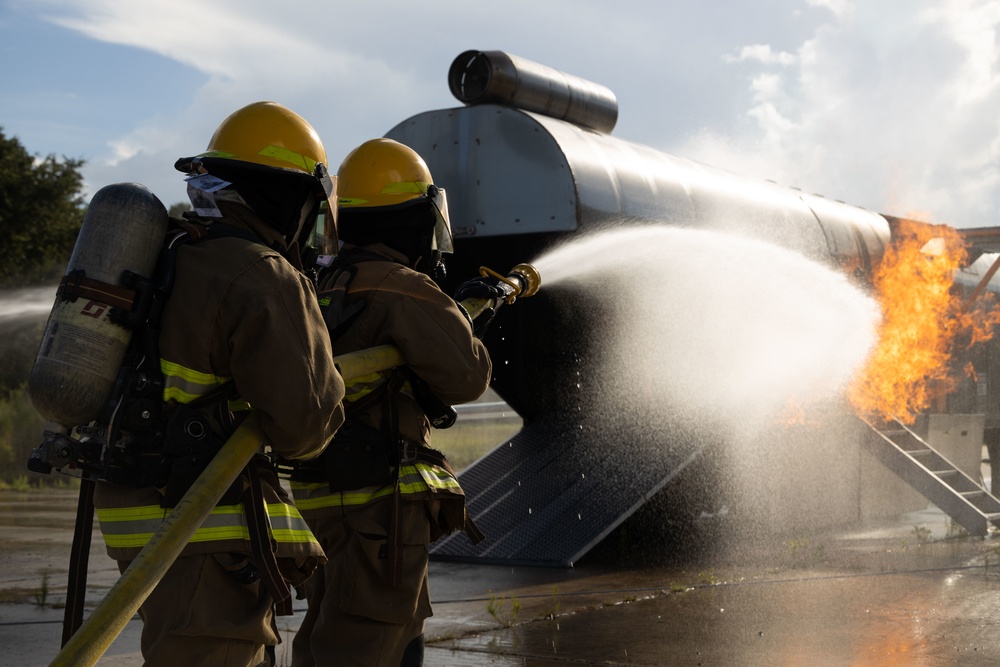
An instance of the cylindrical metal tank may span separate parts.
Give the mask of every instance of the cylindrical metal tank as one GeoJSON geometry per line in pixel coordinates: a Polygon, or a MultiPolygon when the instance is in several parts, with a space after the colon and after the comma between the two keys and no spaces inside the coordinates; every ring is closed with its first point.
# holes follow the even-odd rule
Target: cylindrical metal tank
{"type": "Polygon", "coordinates": [[[499,51],[470,51],[461,54],[453,61],[448,74],[449,87],[454,97],[467,104],[499,104],[536,112],[603,133],[610,133],[617,122],[617,101],[611,90],[600,85],[528,60],[499,51]]]}
{"type": "Polygon", "coordinates": [[[890,236],[887,221],[876,213],[768,182],[752,180],[532,112],[494,104],[426,112],[407,119],[390,130],[386,135],[415,149],[426,160],[436,182],[447,189],[455,239],[588,230],[623,221],[689,226],[723,230],[775,241],[816,259],[846,263],[860,262],[865,272],[881,255],[890,236]]]}

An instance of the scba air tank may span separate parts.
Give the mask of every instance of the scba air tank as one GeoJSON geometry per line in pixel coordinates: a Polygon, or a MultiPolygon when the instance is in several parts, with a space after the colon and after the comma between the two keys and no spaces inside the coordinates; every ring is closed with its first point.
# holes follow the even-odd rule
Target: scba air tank
{"type": "Polygon", "coordinates": [[[119,371],[133,332],[110,318],[114,307],[127,310],[132,291],[122,283],[126,271],[148,278],[152,277],[167,232],[168,214],[160,200],[144,186],[133,182],[107,185],[94,195],[88,207],[69,262],[50,314],[28,382],[28,394],[35,408],[46,420],[69,427],[86,424],[96,420],[111,398],[119,371]]]}

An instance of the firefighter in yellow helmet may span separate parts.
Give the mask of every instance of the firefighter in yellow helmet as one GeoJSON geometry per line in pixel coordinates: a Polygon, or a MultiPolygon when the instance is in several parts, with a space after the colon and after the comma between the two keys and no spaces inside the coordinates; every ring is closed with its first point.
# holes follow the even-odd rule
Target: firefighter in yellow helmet
{"type": "MultiPolygon", "coordinates": [[[[108,552],[123,571],[250,408],[257,412],[271,449],[289,459],[316,457],[343,421],[344,383],[334,367],[330,344],[311,280],[301,271],[300,257],[306,249],[322,207],[335,193],[335,180],[327,173],[325,150],[314,129],[297,114],[274,102],[259,102],[239,109],[222,122],[205,152],[176,161],[176,168],[188,175],[187,187],[195,211],[174,222],[178,236],[173,283],[162,314],[157,345],[162,388],[163,441],[138,444],[160,449],[156,470],[136,469],[134,484],[99,483],[94,500],[108,552]]],[[[143,621],[141,647],[146,666],[250,667],[268,663],[266,647],[278,644],[274,613],[290,613],[290,586],[301,584],[325,559],[322,550],[282,487],[263,452],[248,465],[139,610],[143,621]]],[[[333,215],[326,211],[327,236],[333,236],[333,215]]]]}
{"type": "Polygon", "coordinates": [[[292,476],[292,491],[300,511],[320,541],[329,560],[304,586],[309,609],[293,642],[293,667],[411,666],[423,664],[423,622],[431,613],[428,588],[428,545],[443,534],[464,530],[475,540],[482,537],[467,516],[463,492],[443,454],[431,448],[431,421],[447,415],[451,405],[478,399],[488,387],[492,366],[485,346],[474,336],[472,325],[457,303],[440,289],[433,278],[443,275],[444,257],[453,250],[444,191],[434,185],[425,161],[411,148],[389,139],[374,139],[359,146],[345,158],[338,171],[339,195],[338,229],[343,246],[332,265],[320,273],[320,298],[337,355],[384,344],[399,347],[407,364],[348,383],[345,424],[315,465],[300,466],[292,476]]]}

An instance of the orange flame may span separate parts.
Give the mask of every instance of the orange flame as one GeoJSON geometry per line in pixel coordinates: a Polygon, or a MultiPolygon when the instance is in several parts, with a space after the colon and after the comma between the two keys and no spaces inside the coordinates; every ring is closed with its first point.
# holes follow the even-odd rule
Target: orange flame
{"type": "Polygon", "coordinates": [[[870,357],[866,367],[849,388],[848,398],[857,411],[883,418],[894,417],[905,423],[912,423],[918,414],[955,389],[959,379],[949,364],[953,350],[960,340],[967,345],[989,340],[1000,317],[1000,312],[987,313],[983,307],[986,302],[978,301],[973,310],[967,310],[962,298],[952,290],[956,270],[965,265],[967,255],[963,238],[954,228],[901,221],[890,246],[874,276],[874,284],[883,317],[877,347],[870,357]]]}

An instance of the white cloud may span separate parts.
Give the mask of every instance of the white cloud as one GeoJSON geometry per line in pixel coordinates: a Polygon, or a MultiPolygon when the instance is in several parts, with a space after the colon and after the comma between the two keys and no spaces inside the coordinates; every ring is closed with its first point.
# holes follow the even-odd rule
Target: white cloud
{"type": "Polygon", "coordinates": [[[186,100],[178,100],[169,114],[150,106],[131,128],[108,140],[106,152],[88,161],[88,185],[103,175],[120,172],[145,175],[154,190],[172,192],[176,187],[176,175],[170,168],[177,157],[202,150],[218,123],[236,108],[263,98],[278,101],[304,115],[323,137],[333,169],[343,156],[362,140],[385,133],[392,125],[378,122],[370,110],[396,107],[414,112],[428,108],[424,81],[407,76],[411,61],[398,68],[384,59],[395,51],[367,52],[343,46],[331,19],[336,14],[327,3],[295,3],[296,16],[316,18],[312,21],[275,20],[290,7],[268,2],[165,0],[45,0],[49,21],[98,41],[151,51],[205,73],[204,83],[186,100]],[[161,160],[159,170],[155,170],[151,155],[161,160]]]}
{"type": "Polygon", "coordinates": [[[806,0],[806,3],[811,6],[824,8],[830,10],[837,17],[843,19],[849,18],[853,15],[855,7],[855,0],[806,0]]]}
{"type": "Polygon", "coordinates": [[[723,147],[742,152],[723,158],[726,164],[744,165],[755,174],[889,214],[913,215],[958,226],[996,225],[1000,206],[1000,131],[997,28],[1000,23],[1000,2],[979,0],[918,0],[906,3],[874,2],[854,7],[852,3],[810,2],[831,9],[832,15],[798,46],[794,59],[778,75],[770,71],[769,50],[756,45],[750,48],[758,57],[741,57],[751,97],[746,113],[753,122],[752,130],[737,141],[725,141],[712,131],[701,133],[681,149],[699,160],[718,159],[723,147]]]}
{"type": "Polygon", "coordinates": [[[940,26],[943,31],[964,54],[950,87],[958,104],[973,104],[980,102],[996,92],[1000,76],[997,72],[998,59],[997,46],[997,27],[1000,22],[1000,2],[976,2],[972,0],[952,0],[929,8],[920,14],[921,20],[930,26],[940,26]]]}
{"type": "Polygon", "coordinates": [[[753,61],[765,64],[773,64],[785,66],[795,64],[796,58],[794,54],[781,51],[777,52],[773,51],[771,46],[766,44],[754,44],[756,45],[745,46],[740,49],[739,54],[735,56],[729,55],[724,56],[724,61],[730,63],[753,61]]]}
{"type": "Polygon", "coordinates": [[[324,63],[326,51],[306,36],[282,30],[280,24],[263,22],[249,15],[237,2],[198,2],[194,0],[144,0],[138,3],[127,0],[88,0],[84,2],[55,3],[77,11],[76,15],[49,15],[53,23],[103,42],[136,47],[158,53],[212,75],[236,78],[263,67],[266,73],[282,63],[290,61],[324,63]]]}

